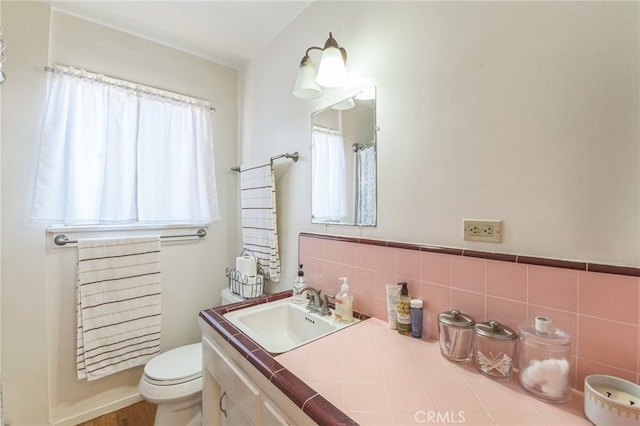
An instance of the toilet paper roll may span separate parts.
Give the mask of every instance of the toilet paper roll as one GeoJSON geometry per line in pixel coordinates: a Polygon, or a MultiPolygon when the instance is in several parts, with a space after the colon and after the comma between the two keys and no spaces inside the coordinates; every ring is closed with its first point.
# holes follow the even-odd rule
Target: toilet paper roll
{"type": "Polygon", "coordinates": [[[244,255],[236,258],[236,269],[241,275],[252,277],[256,276],[257,269],[255,259],[253,256],[248,255],[244,255]]]}

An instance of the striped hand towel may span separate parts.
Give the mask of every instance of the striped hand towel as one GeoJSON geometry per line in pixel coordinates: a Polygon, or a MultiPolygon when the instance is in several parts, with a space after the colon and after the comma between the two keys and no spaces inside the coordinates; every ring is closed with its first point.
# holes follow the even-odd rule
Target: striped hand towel
{"type": "Polygon", "coordinates": [[[144,364],[159,352],[161,329],[161,301],[160,236],[113,239],[78,239],[77,287],[77,378],[91,381],[113,373],[144,364]]]}
{"type": "Polygon", "coordinates": [[[275,282],[279,281],[280,267],[278,244],[274,171],[271,159],[265,159],[241,165],[241,211],[243,242],[243,248],[255,254],[258,263],[264,271],[269,272],[269,279],[275,282]]]}

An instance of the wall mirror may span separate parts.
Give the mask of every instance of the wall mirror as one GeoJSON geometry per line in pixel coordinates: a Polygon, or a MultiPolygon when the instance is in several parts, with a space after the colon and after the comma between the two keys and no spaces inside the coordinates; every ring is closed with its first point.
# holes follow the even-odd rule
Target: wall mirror
{"type": "Polygon", "coordinates": [[[312,223],[364,226],[376,226],[377,218],[377,182],[376,93],[375,87],[370,87],[328,107],[312,114],[312,223]]]}

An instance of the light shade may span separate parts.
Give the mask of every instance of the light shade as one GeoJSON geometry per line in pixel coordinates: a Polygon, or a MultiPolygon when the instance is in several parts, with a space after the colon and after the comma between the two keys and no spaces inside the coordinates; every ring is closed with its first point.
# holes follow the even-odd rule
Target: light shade
{"type": "Polygon", "coordinates": [[[310,99],[318,97],[322,95],[322,87],[334,88],[342,86],[347,82],[348,76],[346,68],[347,54],[346,50],[338,45],[337,41],[333,37],[331,32],[323,48],[313,46],[308,48],[300,64],[293,93],[297,97],[303,99],[310,99]],[[313,50],[321,50],[322,54],[319,68],[317,72],[313,63],[310,58],[309,52],[313,50]]]}
{"type": "Polygon", "coordinates": [[[342,111],[343,110],[347,110],[351,109],[355,107],[355,103],[353,99],[354,98],[348,98],[346,99],[341,101],[331,106],[331,109],[342,111]]]}
{"type": "Polygon", "coordinates": [[[293,92],[294,96],[301,99],[309,99],[316,98],[322,95],[323,92],[321,87],[317,84],[316,79],[317,72],[314,64],[308,55],[305,55],[301,62],[293,92]]]}
{"type": "Polygon", "coordinates": [[[320,86],[332,88],[339,87],[346,83],[347,79],[347,71],[341,50],[339,48],[331,46],[324,49],[322,55],[316,81],[320,86]]]}

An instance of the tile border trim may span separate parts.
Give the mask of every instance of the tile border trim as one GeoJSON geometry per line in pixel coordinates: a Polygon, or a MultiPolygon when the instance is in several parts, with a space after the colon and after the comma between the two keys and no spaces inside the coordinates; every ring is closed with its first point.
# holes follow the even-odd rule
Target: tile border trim
{"type": "Polygon", "coordinates": [[[371,245],[403,249],[415,250],[434,253],[478,258],[531,265],[543,266],[583,271],[595,272],[629,276],[640,277],[640,267],[635,267],[611,265],[558,259],[537,257],[513,254],[496,253],[457,248],[436,246],[392,241],[378,240],[373,239],[301,232],[299,238],[303,237],[371,245]]]}

